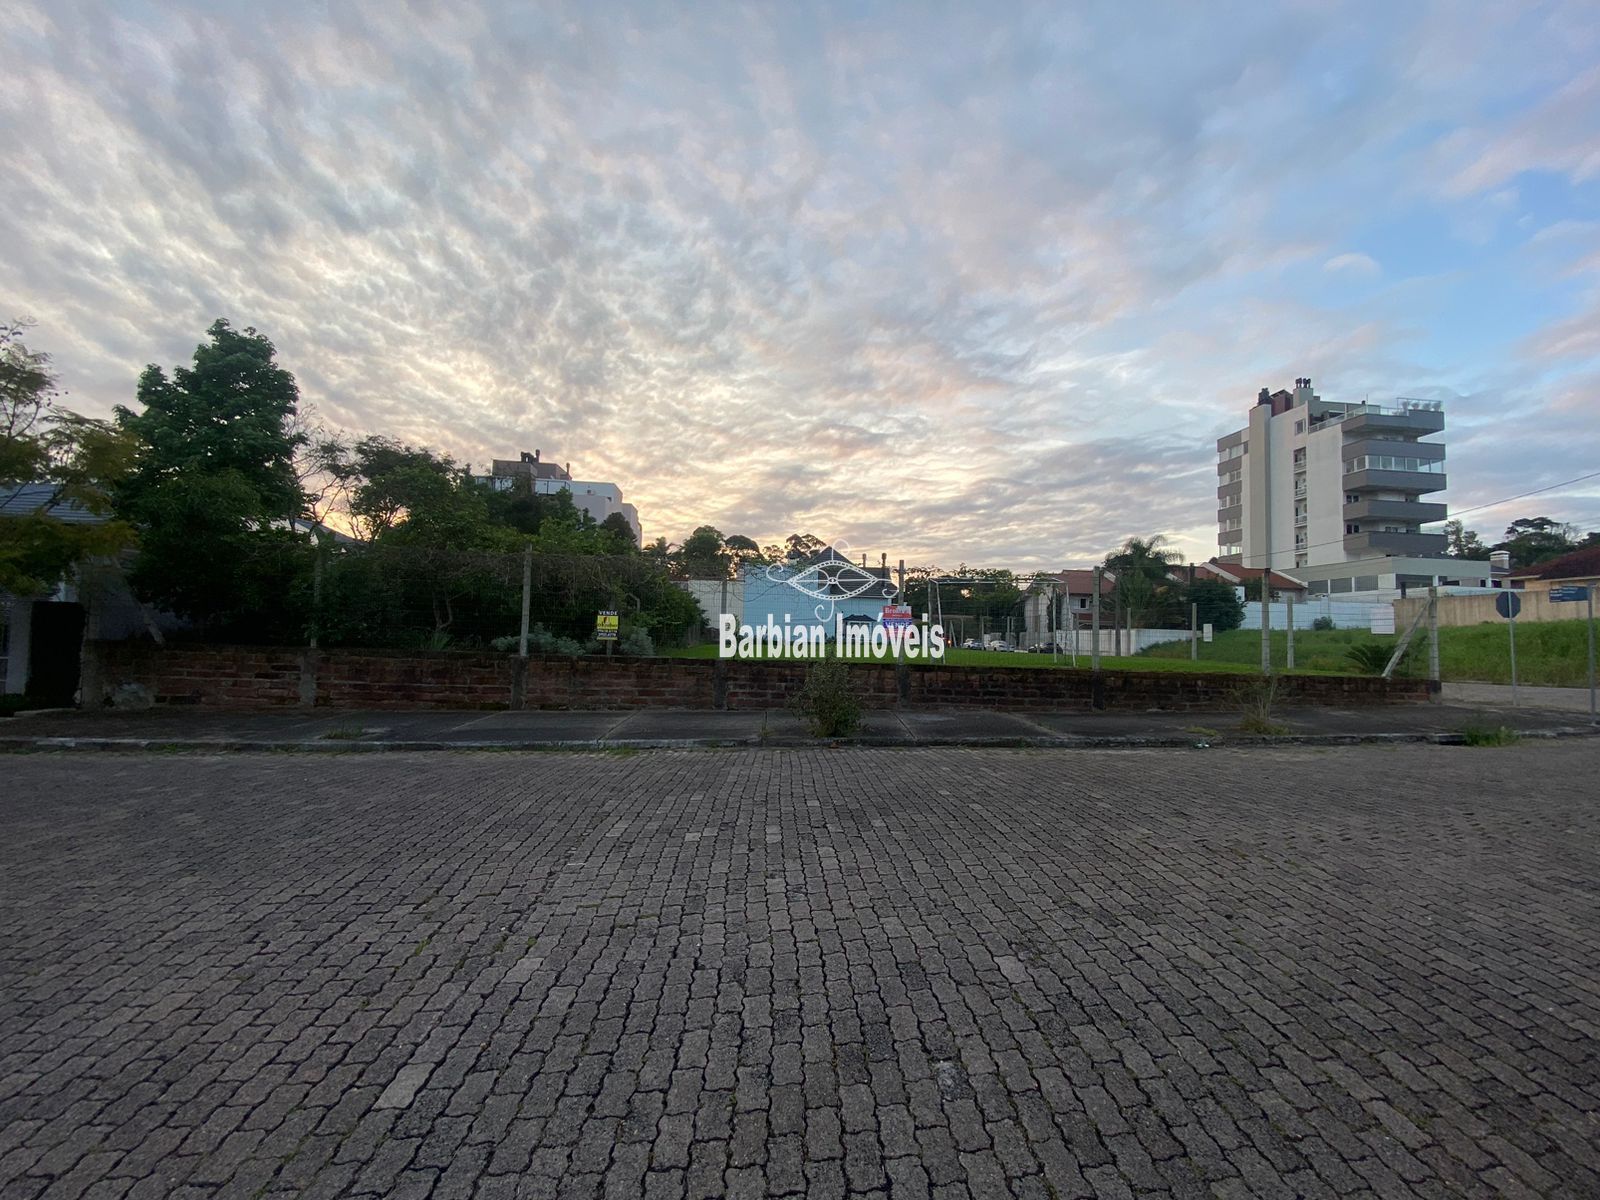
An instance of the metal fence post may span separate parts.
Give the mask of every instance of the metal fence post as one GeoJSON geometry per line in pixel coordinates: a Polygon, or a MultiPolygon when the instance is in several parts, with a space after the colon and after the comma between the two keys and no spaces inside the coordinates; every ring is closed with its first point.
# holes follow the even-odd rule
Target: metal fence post
{"type": "Polygon", "coordinates": [[[1102,568],[1096,567],[1093,572],[1093,583],[1094,599],[1092,609],[1092,626],[1093,638],[1091,650],[1093,670],[1099,671],[1100,667],[1101,600],[1102,568]]]}
{"type": "Polygon", "coordinates": [[[1430,586],[1428,597],[1429,645],[1429,661],[1430,699],[1437,704],[1441,698],[1442,684],[1437,607],[1437,586],[1430,586]]]}
{"type": "Polygon", "coordinates": [[[1294,598],[1292,593],[1286,593],[1286,670],[1293,671],[1295,664],[1294,639],[1295,632],[1294,611],[1294,598]]]}
{"type": "Polygon", "coordinates": [[[532,565],[533,552],[531,542],[524,549],[521,606],[521,618],[519,642],[519,657],[526,659],[528,655],[532,565]]]}
{"type": "Polygon", "coordinates": [[[1261,670],[1264,675],[1271,675],[1270,604],[1270,587],[1268,579],[1269,569],[1264,569],[1260,581],[1260,596],[1261,670]]]}

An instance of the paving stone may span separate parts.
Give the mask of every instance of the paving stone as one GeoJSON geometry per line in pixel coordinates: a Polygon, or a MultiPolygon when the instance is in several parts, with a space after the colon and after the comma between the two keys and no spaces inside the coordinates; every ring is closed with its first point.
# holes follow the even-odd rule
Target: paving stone
{"type": "Polygon", "coordinates": [[[1575,741],[1483,751],[1440,747],[1080,752],[962,750],[406,756],[21,756],[6,760],[0,796],[0,906],[8,917],[0,1006],[0,1195],[28,1196],[841,1197],[1562,1196],[1600,1196],[1600,998],[1589,983],[1600,970],[1594,744],[1575,741]]]}

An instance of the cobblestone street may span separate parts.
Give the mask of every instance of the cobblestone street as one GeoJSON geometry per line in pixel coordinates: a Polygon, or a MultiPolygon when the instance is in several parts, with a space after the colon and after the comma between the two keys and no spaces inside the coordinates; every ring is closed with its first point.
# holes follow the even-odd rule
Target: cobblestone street
{"type": "Polygon", "coordinates": [[[0,1196],[641,1196],[1600,1196],[1600,745],[1584,740],[1499,747],[1076,752],[966,749],[404,755],[12,755],[0,760],[0,1196]]]}

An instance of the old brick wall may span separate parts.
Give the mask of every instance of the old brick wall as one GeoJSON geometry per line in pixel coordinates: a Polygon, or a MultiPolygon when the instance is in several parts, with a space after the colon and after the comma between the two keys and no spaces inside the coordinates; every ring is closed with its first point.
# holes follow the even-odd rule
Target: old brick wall
{"type": "Polygon", "coordinates": [[[136,682],[147,688],[157,703],[259,708],[299,704],[303,651],[292,648],[228,646],[159,646],[143,641],[96,642],[102,688],[108,694],[125,682],[136,682]]]}
{"type": "MultiPolygon", "coordinates": [[[[792,663],[677,659],[533,658],[525,664],[507,654],[386,650],[310,650],[230,646],[159,646],[138,642],[96,643],[102,688],[107,695],[123,682],[143,683],[159,703],[261,708],[302,704],[351,709],[456,708],[767,708],[785,705],[804,683],[805,666],[792,663]]],[[[1225,709],[1238,707],[1237,692],[1254,684],[1256,676],[1178,671],[1105,671],[1098,680],[1091,670],[989,667],[859,664],[850,667],[855,687],[868,708],[982,708],[1019,711],[1225,709]]],[[[1421,702],[1429,698],[1427,681],[1333,676],[1294,676],[1278,680],[1281,703],[1344,706],[1421,702]]]]}

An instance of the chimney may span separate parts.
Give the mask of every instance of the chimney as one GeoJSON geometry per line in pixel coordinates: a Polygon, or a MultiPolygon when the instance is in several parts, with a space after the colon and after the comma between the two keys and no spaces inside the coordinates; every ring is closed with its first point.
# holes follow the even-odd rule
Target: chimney
{"type": "Polygon", "coordinates": [[[528,452],[524,451],[519,453],[519,461],[523,463],[530,463],[535,461],[535,457],[528,452]]]}
{"type": "Polygon", "coordinates": [[[540,453],[541,453],[539,449],[535,449],[533,453],[533,462],[537,463],[540,459],[540,453]]]}
{"type": "Polygon", "coordinates": [[[1490,558],[1491,570],[1509,570],[1511,565],[1510,551],[1502,550],[1491,551],[1490,558]]]}
{"type": "Polygon", "coordinates": [[[564,470],[566,474],[570,479],[571,474],[570,467],[570,461],[565,464],[564,470]]]}
{"type": "Polygon", "coordinates": [[[1270,404],[1271,401],[1269,389],[1263,386],[1258,395],[1257,404],[1270,404]]]}

